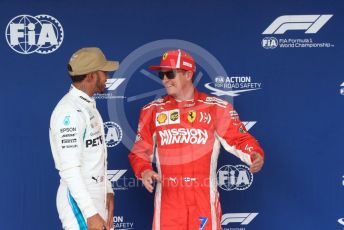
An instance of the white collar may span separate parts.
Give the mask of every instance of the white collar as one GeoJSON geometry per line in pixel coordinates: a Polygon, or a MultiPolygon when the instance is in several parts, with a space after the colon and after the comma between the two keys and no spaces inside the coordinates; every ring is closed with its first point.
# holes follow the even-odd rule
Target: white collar
{"type": "Polygon", "coordinates": [[[71,85],[69,93],[78,98],[78,102],[79,102],[85,105],[86,106],[95,107],[96,105],[96,104],[95,100],[91,97],[90,97],[84,92],[78,89],[72,84],[71,85]]]}

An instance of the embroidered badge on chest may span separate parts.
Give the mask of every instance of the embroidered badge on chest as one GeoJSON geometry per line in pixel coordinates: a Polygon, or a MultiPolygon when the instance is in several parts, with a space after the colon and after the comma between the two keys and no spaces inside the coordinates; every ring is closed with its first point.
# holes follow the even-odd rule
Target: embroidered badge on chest
{"type": "Polygon", "coordinates": [[[187,118],[190,123],[193,123],[195,121],[196,117],[196,111],[192,110],[191,109],[188,113],[188,114],[187,118]]]}

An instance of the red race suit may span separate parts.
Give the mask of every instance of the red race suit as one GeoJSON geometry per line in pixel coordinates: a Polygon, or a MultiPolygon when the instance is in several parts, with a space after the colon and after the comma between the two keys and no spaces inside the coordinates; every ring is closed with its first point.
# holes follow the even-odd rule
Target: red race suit
{"type": "Polygon", "coordinates": [[[252,163],[250,154],[256,152],[264,157],[264,152],[254,137],[247,132],[238,115],[230,103],[216,97],[213,97],[195,90],[193,100],[180,102],[169,96],[158,99],[143,107],[140,114],[138,130],[135,143],[129,155],[129,159],[136,176],[140,178],[143,171],[148,169],[153,170],[152,165],[153,158],[162,181],[157,183],[155,194],[153,230],[192,230],[197,229],[210,230],[221,230],[221,209],[217,187],[217,179],[216,175],[217,161],[221,146],[227,151],[235,155],[248,165],[252,163]]]}

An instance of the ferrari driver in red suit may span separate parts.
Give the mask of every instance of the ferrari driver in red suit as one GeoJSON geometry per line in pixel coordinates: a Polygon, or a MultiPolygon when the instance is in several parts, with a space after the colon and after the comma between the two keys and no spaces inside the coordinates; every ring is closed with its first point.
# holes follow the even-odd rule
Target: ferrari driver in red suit
{"type": "Polygon", "coordinates": [[[194,60],[189,54],[181,50],[172,50],[164,53],[159,66],[150,66],[150,70],[156,70],[167,92],[167,95],[148,104],[142,108],[139,120],[137,136],[133,147],[129,155],[129,159],[136,176],[141,180],[148,191],[153,192],[153,182],[157,181],[155,196],[153,230],[221,230],[221,209],[217,187],[216,173],[217,161],[221,145],[229,152],[233,154],[249,165],[251,172],[257,172],[262,168],[264,161],[264,152],[254,137],[250,135],[240,121],[237,113],[229,103],[223,100],[198,91],[194,86],[192,79],[196,69],[194,60]],[[157,172],[152,169],[152,161],[155,153],[157,172]]]}

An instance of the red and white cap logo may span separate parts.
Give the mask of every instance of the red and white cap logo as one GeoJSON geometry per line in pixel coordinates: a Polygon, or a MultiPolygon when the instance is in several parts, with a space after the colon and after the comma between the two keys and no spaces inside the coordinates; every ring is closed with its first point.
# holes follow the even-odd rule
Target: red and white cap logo
{"type": "Polygon", "coordinates": [[[155,66],[149,66],[150,71],[151,70],[172,69],[183,69],[183,70],[195,72],[196,68],[194,60],[189,53],[186,52],[182,50],[178,49],[179,50],[171,50],[164,53],[161,59],[160,64],[161,65],[155,66]]]}

